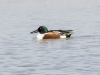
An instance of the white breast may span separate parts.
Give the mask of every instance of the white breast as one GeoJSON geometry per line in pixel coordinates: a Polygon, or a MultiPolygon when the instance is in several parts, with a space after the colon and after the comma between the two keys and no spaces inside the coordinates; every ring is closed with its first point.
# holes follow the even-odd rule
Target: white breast
{"type": "Polygon", "coordinates": [[[43,38],[45,34],[42,34],[38,33],[37,38],[38,39],[43,39],[43,38]]]}

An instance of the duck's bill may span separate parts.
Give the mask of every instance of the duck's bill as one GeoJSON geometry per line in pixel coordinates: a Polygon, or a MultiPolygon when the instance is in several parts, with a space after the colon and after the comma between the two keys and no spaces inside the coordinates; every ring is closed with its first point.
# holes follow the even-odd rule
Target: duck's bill
{"type": "Polygon", "coordinates": [[[39,31],[37,30],[30,32],[31,34],[36,33],[39,31]]]}

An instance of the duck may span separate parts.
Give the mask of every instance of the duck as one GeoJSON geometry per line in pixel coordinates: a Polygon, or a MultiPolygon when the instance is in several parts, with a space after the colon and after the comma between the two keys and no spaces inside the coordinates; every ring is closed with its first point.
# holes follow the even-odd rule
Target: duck
{"type": "Polygon", "coordinates": [[[32,33],[30,34],[38,33],[37,38],[38,39],[57,39],[70,38],[73,33],[74,33],[73,30],[48,30],[47,27],[43,26],[40,26],[39,28],[29,33],[32,33]]]}

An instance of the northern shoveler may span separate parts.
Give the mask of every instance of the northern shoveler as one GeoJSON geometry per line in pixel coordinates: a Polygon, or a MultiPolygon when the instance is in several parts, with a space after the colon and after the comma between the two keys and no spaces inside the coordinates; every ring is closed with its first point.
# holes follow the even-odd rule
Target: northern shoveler
{"type": "Polygon", "coordinates": [[[38,36],[37,34],[37,39],[57,39],[64,38],[68,38],[72,35],[70,34],[73,34],[73,30],[49,30],[44,26],[40,26],[37,30],[30,32],[31,34],[39,32],[38,36]]]}

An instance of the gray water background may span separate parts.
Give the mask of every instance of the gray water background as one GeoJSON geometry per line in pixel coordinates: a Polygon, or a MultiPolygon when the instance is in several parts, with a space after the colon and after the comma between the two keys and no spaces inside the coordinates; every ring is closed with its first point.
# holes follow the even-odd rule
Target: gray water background
{"type": "Polygon", "coordinates": [[[100,0],[0,0],[0,75],[100,75],[100,0]],[[51,40],[42,40],[40,41],[36,39],[36,34],[30,34],[31,31],[35,30],[40,26],[45,26],[49,29],[70,29],[74,30],[74,33],[71,38],[67,39],[51,40]]]}

